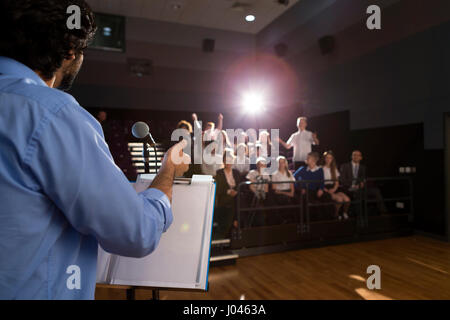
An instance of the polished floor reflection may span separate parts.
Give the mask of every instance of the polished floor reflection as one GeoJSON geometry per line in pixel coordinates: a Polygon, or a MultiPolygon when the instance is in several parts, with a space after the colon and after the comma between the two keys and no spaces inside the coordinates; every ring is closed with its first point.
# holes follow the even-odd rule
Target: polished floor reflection
{"type": "MultiPolygon", "coordinates": [[[[263,255],[238,259],[236,266],[216,267],[210,270],[210,290],[206,293],[200,293],[169,291],[161,291],[160,295],[162,299],[330,299],[450,299],[450,244],[421,236],[407,237],[318,248],[263,255]],[[367,288],[366,281],[370,275],[366,273],[369,265],[378,265],[381,270],[381,290],[371,290],[367,288]]],[[[96,299],[125,299],[125,289],[97,288],[96,299]]],[[[151,290],[136,290],[136,299],[151,299],[151,290]]]]}

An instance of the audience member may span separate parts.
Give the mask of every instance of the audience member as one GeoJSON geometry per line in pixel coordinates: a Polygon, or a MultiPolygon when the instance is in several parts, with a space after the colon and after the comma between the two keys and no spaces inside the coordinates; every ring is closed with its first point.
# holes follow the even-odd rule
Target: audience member
{"type": "Polygon", "coordinates": [[[295,170],[306,164],[305,162],[308,154],[312,151],[312,145],[319,145],[319,139],[317,138],[317,134],[306,130],[307,124],[307,117],[299,117],[297,120],[298,131],[291,135],[287,142],[285,142],[279,137],[279,141],[284,147],[288,149],[293,148],[293,158],[295,170]]]}
{"type": "Polygon", "coordinates": [[[265,174],[262,170],[267,167],[266,159],[261,157],[256,160],[257,169],[251,171],[247,174],[246,178],[250,181],[259,184],[251,184],[250,189],[254,194],[257,200],[265,200],[268,190],[268,183],[263,182],[270,182],[270,176],[265,174]]]}
{"type": "Polygon", "coordinates": [[[219,149],[219,145],[216,141],[212,141],[210,145],[208,145],[207,149],[203,151],[203,160],[201,166],[201,168],[202,174],[206,175],[210,175],[214,177],[216,176],[216,172],[223,167],[223,159],[222,161],[223,154],[219,149]],[[206,156],[205,153],[210,150],[211,152],[210,156],[206,156]]]}
{"type": "MultiPolygon", "coordinates": [[[[263,172],[267,165],[265,158],[261,157],[256,159],[256,169],[252,170],[247,174],[246,179],[256,184],[250,184],[249,188],[253,194],[253,197],[250,206],[254,208],[260,207],[266,203],[268,193],[269,189],[270,176],[263,172]]],[[[257,215],[255,220],[256,225],[265,225],[266,216],[266,212],[255,211],[250,213],[250,218],[248,223],[248,227],[253,225],[253,218],[257,215]]]]}
{"type": "Polygon", "coordinates": [[[338,170],[334,154],[330,151],[323,153],[323,164],[322,168],[324,173],[325,185],[324,191],[328,193],[331,196],[332,200],[336,202],[335,207],[335,217],[341,220],[343,216],[346,221],[348,218],[348,211],[350,204],[350,199],[344,192],[340,191],[339,186],[339,179],[340,174],[338,170]],[[339,213],[341,207],[343,208],[343,212],[342,216],[339,213]]]}
{"type": "MultiPolygon", "coordinates": [[[[214,141],[218,139],[219,138],[222,131],[223,125],[223,115],[219,113],[218,119],[218,123],[217,127],[216,127],[214,122],[207,122],[205,128],[202,135],[204,144],[208,144],[212,141],[214,141]]],[[[192,116],[193,121],[196,128],[201,131],[202,129],[196,113],[193,113],[192,116]]]]}
{"type": "Polygon", "coordinates": [[[305,194],[308,189],[308,202],[314,202],[321,201],[326,202],[330,200],[330,196],[324,192],[324,174],[322,168],[316,165],[319,159],[319,154],[316,152],[311,152],[307,155],[306,162],[307,166],[300,167],[294,174],[294,178],[298,181],[313,181],[311,182],[300,183],[300,187],[302,194],[305,194]]]}
{"type": "Polygon", "coordinates": [[[258,143],[259,151],[259,155],[257,156],[270,157],[271,153],[271,141],[269,132],[266,130],[264,130],[260,132],[258,143]]]}
{"type": "MultiPolygon", "coordinates": [[[[189,135],[191,139],[190,142],[190,150],[191,162],[189,166],[189,170],[185,172],[184,177],[190,178],[195,174],[202,174],[201,165],[196,163],[195,159],[200,159],[201,157],[201,149],[198,149],[196,153],[195,150],[195,140],[196,138],[193,132],[193,130],[192,126],[189,122],[185,120],[180,120],[182,121],[179,121],[176,128],[178,129],[182,129],[186,130],[186,135],[189,135]]],[[[172,144],[176,144],[178,142],[176,141],[172,141],[172,144]]],[[[184,138],[180,136],[179,141],[180,141],[184,138]]]]}
{"type": "Polygon", "coordinates": [[[274,190],[276,203],[280,205],[290,203],[294,196],[294,183],[289,183],[289,181],[295,181],[295,179],[290,170],[289,172],[287,159],[283,156],[277,157],[278,169],[276,173],[272,175],[272,182],[287,182],[285,183],[272,183],[272,189],[274,190]]]}
{"type": "Polygon", "coordinates": [[[237,188],[241,180],[239,172],[235,169],[232,169],[236,159],[234,155],[231,151],[226,151],[223,156],[224,168],[217,171],[216,178],[216,211],[213,218],[218,225],[213,236],[214,239],[223,239],[227,237],[233,224],[237,227],[237,221],[235,220],[235,207],[236,203],[235,198],[237,194],[237,188]]]}
{"type": "MultiPolygon", "coordinates": [[[[341,183],[345,190],[351,194],[354,199],[357,195],[360,196],[362,195],[358,192],[361,192],[365,185],[366,181],[366,168],[361,162],[363,158],[362,152],[358,150],[353,150],[351,158],[351,162],[343,164],[341,167],[341,174],[340,179],[341,183]]],[[[377,207],[380,213],[386,213],[387,211],[379,188],[371,186],[367,186],[366,189],[368,199],[372,199],[376,200],[377,207]]]]}
{"type": "Polygon", "coordinates": [[[250,170],[250,159],[248,156],[248,148],[246,144],[244,143],[240,143],[237,147],[236,149],[237,157],[234,164],[234,169],[238,170],[241,175],[242,176],[246,176],[247,174],[250,170]]]}

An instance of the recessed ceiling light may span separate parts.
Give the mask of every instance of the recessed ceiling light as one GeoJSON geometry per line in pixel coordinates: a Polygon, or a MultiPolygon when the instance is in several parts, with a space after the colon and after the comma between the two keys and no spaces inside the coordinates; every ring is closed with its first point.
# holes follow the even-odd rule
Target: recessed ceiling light
{"type": "Polygon", "coordinates": [[[256,17],[255,19],[255,16],[250,14],[251,15],[247,15],[245,18],[245,19],[247,22],[251,22],[255,21],[256,17]]]}
{"type": "Polygon", "coordinates": [[[179,3],[172,3],[172,9],[176,11],[177,10],[181,9],[182,5],[179,3]]]}

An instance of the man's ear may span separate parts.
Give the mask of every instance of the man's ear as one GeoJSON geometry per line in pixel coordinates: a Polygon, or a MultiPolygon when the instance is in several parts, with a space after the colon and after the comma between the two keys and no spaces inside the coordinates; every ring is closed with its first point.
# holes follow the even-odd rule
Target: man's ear
{"type": "Polygon", "coordinates": [[[70,50],[68,54],[64,59],[70,62],[71,62],[71,61],[76,59],[76,56],[75,51],[71,50],[70,50]]]}

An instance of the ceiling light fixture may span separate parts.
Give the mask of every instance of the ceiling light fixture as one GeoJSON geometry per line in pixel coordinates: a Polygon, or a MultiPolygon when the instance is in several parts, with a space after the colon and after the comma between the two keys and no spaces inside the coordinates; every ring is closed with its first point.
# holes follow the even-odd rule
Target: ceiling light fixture
{"type": "Polygon", "coordinates": [[[182,5],[179,3],[173,3],[172,5],[172,9],[176,11],[177,10],[181,9],[182,5]]]}
{"type": "Polygon", "coordinates": [[[254,19],[256,19],[254,15],[253,15],[250,14],[246,16],[245,19],[247,22],[252,22],[256,20],[254,19]]]}

